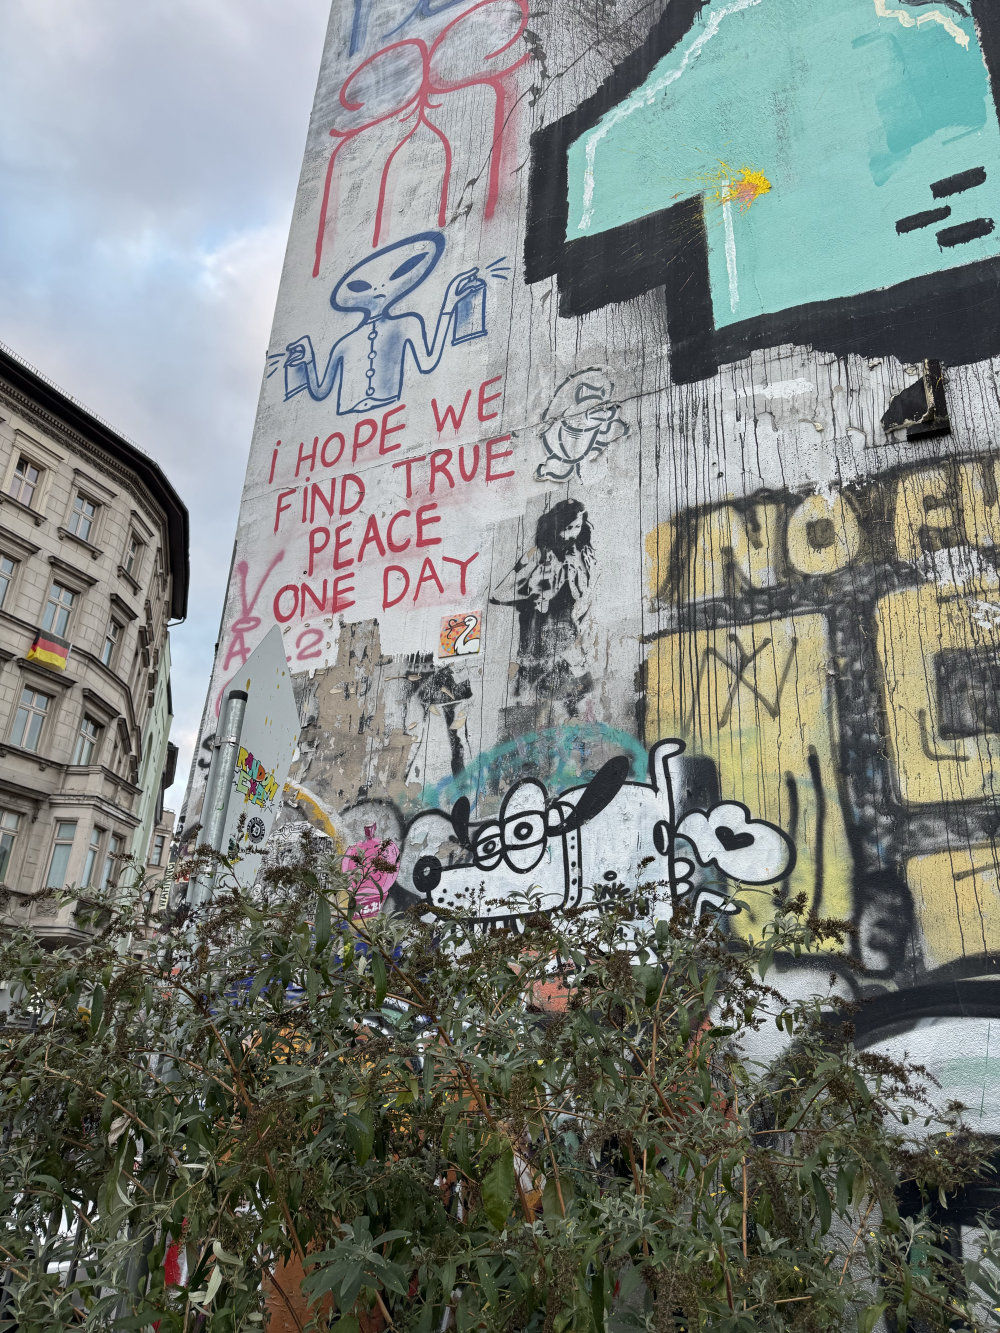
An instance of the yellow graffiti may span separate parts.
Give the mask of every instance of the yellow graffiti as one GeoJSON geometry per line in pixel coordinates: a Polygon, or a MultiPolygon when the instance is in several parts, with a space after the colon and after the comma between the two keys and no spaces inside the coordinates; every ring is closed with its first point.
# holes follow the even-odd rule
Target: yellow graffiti
{"type": "MultiPolygon", "coordinates": [[[[835,754],[836,708],[827,670],[830,658],[824,617],[805,614],[734,629],[710,629],[666,635],[654,644],[648,663],[646,742],[664,734],[685,738],[693,752],[713,759],[718,767],[721,800],[741,801],[760,817],[785,829],[796,844],[799,859],[786,887],[791,895],[805,892],[810,907],[825,916],[851,916],[851,859],[837,791],[835,754]]],[[[772,889],[743,891],[751,909],[732,920],[737,933],[758,933],[774,911],[772,889]]]]}
{"type": "Polygon", "coordinates": [[[285,784],[284,791],[285,797],[304,807],[311,820],[315,824],[332,839],[337,853],[343,856],[345,845],[330,816],[318,798],[304,787],[290,780],[285,784]]]}
{"type": "Polygon", "coordinates": [[[877,640],[894,777],[900,799],[907,804],[926,805],[998,798],[1000,794],[1000,743],[996,664],[1000,658],[1000,593],[994,570],[953,583],[945,581],[949,562],[965,575],[959,550],[939,552],[941,577],[918,587],[894,592],[881,599],[876,606],[877,640]]]}
{"type": "Polygon", "coordinates": [[[957,25],[953,19],[937,10],[932,10],[918,17],[899,9],[890,10],[887,6],[886,0],[874,0],[877,17],[895,19],[905,28],[919,27],[927,23],[937,23],[944,27],[961,47],[968,49],[970,42],[969,36],[957,25]]]}
{"type": "Polygon", "coordinates": [[[910,858],[906,865],[906,878],[913,895],[916,918],[920,932],[925,966],[932,968],[942,966],[962,957],[1000,954],[1000,848],[995,842],[910,858]]]}

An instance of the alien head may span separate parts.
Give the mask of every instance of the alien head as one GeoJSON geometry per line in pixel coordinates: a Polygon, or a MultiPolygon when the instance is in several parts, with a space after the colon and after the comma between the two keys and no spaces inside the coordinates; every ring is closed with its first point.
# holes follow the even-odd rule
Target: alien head
{"type": "Polygon", "coordinates": [[[362,311],[369,320],[384,315],[393,305],[420,285],[435,267],[443,254],[445,244],[443,236],[436,232],[425,232],[382,248],[346,272],[332,292],[330,300],[332,308],[347,312],[362,311]]]}

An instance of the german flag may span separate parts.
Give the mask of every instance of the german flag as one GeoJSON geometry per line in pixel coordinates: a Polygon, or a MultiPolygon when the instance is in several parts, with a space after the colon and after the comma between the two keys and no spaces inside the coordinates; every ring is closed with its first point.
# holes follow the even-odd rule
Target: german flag
{"type": "Polygon", "coordinates": [[[69,642],[50,633],[38,631],[27,655],[27,660],[37,662],[56,670],[65,670],[71,647],[69,642]]]}

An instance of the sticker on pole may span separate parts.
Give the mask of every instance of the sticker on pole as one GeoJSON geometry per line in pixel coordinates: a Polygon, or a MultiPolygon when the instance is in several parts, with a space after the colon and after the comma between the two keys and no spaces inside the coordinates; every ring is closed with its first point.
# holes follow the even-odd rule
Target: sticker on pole
{"type": "Polygon", "coordinates": [[[246,690],[248,697],[221,847],[234,864],[231,872],[242,887],[251,885],[260,868],[260,858],[281,804],[282,793],[299,737],[300,721],[280,630],[276,626],[266,635],[231,683],[231,688],[246,690]]]}

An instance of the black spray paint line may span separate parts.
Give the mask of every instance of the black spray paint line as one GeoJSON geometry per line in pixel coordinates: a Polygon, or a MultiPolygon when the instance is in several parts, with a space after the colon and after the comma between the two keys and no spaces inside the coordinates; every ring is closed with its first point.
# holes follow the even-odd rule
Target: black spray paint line
{"type": "Polygon", "coordinates": [[[946,219],[951,216],[951,207],[946,205],[940,208],[928,210],[907,216],[897,221],[895,225],[897,233],[903,234],[929,226],[946,219]]]}
{"type": "Polygon", "coordinates": [[[995,228],[995,220],[988,218],[979,218],[968,222],[944,229],[936,234],[939,247],[948,248],[982,238],[992,233],[995,228]]]}
{"type": "Polygon", "coordinates": [[[814,789],[816,805],[816,847],[815,862],[813,914],[818,916],[822,903],[824,884],[825,830],[827,806],[820,763],[815,746],[810,746],[807,760],[810,778],[814,789]]]}
{"type": "MultiPolygon", "coordinates": [[[[800,811],[798,785],[796,778],[789,770],[785,772],[785,781],[789,811],[787,830],[788,836],[793,845],[797,845],[799,815],[800,811]]],[[[778,892],[782,903],[787,902],[790,889],[791,870],[781,882],[778,892]]]]}
{"type": "Polygon", "coordinates": [[[941,198],[964,192],[985,183],[987,173],[983,167],[977,167],[939,180],[931,184],[931,192],[934,198],[941,198]]]}

